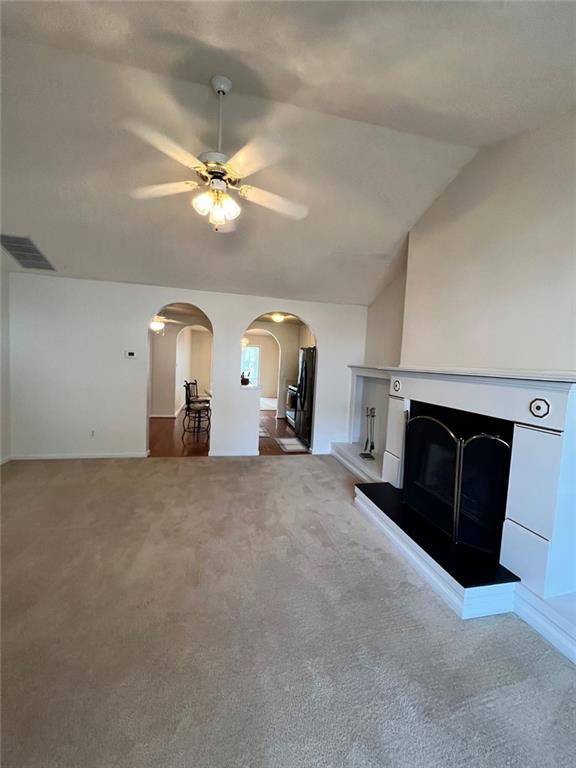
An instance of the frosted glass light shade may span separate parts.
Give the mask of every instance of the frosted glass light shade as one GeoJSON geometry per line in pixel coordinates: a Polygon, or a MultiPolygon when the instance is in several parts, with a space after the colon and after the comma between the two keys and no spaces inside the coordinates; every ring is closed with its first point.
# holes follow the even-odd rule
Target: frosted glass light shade
{"type": "Polygon", "coordinates": [[[241,212],[241,208],[238,204],[230,195],[227,194],[223,196],[222,205],[226,219],[229,220],[235,220],[239,216],[241,212]]]}
{"type": "Polygon", "coordinates": [[[210,213],[213,207],[214,203],[213,197],[211,193],[207,191],[193,198],[192,204],[197,213],[203,216],[205,216],[210,213]]]}
{"type": "Polygon", "coordinates": [[[212,206],[209,217],[210,224],[214,226],[221,226],[225,224],[226,220],[225,212],[223,206],[219,201],[212,206]]]}

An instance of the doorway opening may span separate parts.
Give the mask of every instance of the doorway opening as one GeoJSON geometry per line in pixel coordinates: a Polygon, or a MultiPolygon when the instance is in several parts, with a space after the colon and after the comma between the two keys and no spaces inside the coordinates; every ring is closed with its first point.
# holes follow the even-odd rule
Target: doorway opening
{"type": "Polygon", "coordinates": [[[293,314],[275,311],[260,315],[247,328],[242,338],[241,369],[241,380],[245,385],[260,386],[259,435],[259,451],[261,455],[275,455],[308,453],[312,446],[316,365],[316,340],[308,325],[293,314]]]}
{"type": "Polygon", "coordinates": [[[209,451],[211,410],[213,350],[213,326],[206,314],[196,306],[185,303],[173,303],[165,306],[151,319],[149,327],[150,368],[149,373],[148,430],[148,451],[150,457],[166,457],[207,456],[209,451]]]}

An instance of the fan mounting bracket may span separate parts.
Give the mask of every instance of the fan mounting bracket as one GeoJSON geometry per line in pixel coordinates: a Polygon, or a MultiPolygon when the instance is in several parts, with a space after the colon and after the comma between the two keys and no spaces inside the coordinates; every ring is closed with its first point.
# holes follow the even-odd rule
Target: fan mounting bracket
{"type": "Polygon", "coordinates": [[[212,87],[216,95],[225,95],[229,93],[232,87],[232,83],[230,79],[222,75],[214,75],[210,81],[212,87]]]}
{"type": "Polygon", "coordinates": [[[234,186],[239,183],[240,178],[236,171],[227,163],[229,156],[223,153],[210,151],[202,154],[199,158],[203,163],[203,167],[196,168],[195,170],[198,176],[206,183],[210,182],[213,179],[220,179],[224,181],[229,185],[234,186]]]}

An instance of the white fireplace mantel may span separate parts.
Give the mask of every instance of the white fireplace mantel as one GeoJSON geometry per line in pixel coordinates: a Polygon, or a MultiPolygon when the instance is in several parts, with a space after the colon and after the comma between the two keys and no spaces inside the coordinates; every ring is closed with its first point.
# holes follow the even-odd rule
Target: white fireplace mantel
{"type": "Polygon", "coordinates": [[[438,376],[477,377],[489,379],[504,379],[531,382],[551,383],[556,382],[571,384],[576,383],[576,371],[562,371],[503,369],[475,369],[445,368],[391,367],[364,365],[350,365],[349,368],[357,375],[375,377],[388,378],[393,375],[407,374],[429,376],[438,376]]]}
{"type": "Polygon", "coordinates": [[[381,477],[367,477],[355,452],[343,450],[342,444],[334,446],[334,455],[364,479],[378,479],[401,488],[406,416],[412,400],[424,402],[507,420],[515,423],[506,513],[503,532],[500,562],[522,580],[516,591],[515,610],[568,656],[576,661],[576,630],[559,616],[551,616],[552,605],[569,604],[569,612],[575,610],[576,602],[576,372],[467,369],[439,369],[350,365],[352,376],[349,445],[356,445],[361,415],[359,396],[366,380],[383,379],[389,381],[387,423],[381,477]]]}

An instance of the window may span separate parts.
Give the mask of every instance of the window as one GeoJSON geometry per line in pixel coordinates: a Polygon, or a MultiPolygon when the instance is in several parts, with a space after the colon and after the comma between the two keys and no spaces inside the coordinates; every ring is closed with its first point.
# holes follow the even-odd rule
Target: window
{"type": "Polygon", "coordinates": [[[259,384],[260,362],[260,346],[247,346],[242,348],[242,355],[241,370],[245,375],[249,377],[251,384],[259,384]]]}

